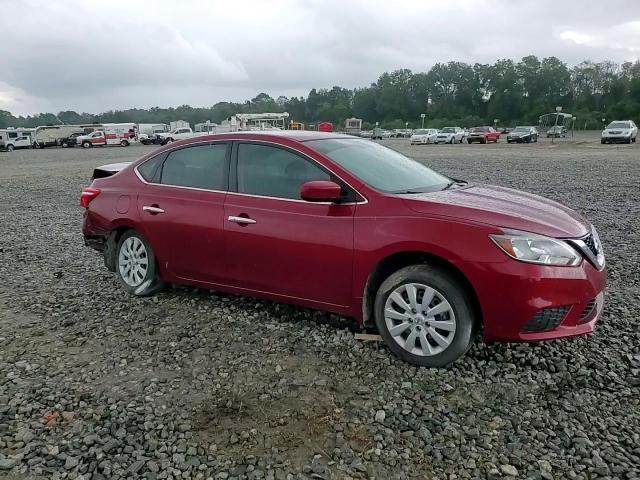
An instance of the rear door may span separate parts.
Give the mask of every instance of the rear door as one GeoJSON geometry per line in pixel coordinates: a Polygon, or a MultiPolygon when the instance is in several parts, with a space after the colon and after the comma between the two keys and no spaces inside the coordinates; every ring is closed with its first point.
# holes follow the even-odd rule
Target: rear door
{"type": "Polygon", "coordinates": [[[303,299],[325,306],[344,306],[350,304],[353,248],[353,218],[356,204],[311,203],[301,200],[299,195],[301,184],[313,180],[335,180],[333,176],[311,159],[284,147],[253,142],[236,143],[231,177],[235,184],[226,199],[224,211],[224,259],[229,280],[234,287],[273,294],[294,299],[303,299]]]}
{"type": "MultiPolygon", "coordinates": [[[[184,147],[173,150],[160,160],[156,170],[152,170],[150,179],[138,198],[138,209],[145,233],[155,251],[162,269],[170,275],[182,280],[192,280],[217,284],[223,280],[223,259],[222,244],[224,201],[228,184],[229,142],[215,142],[184,147]]],[[[141,174],[145,168],[143,163],[138,169],[141,174]]]]}

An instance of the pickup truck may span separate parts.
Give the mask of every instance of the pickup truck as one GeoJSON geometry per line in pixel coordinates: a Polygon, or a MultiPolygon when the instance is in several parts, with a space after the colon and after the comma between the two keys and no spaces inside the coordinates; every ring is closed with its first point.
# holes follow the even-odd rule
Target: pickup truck
{"type": "Polygon", "coordinates": [[[84,148],[88,148],[96,146],[108,146],[119,145],[123,147],[127,147],[133,142],[137,141],[135,137],[131,137],[129,133],[120,133],[108,130],[106,131],[96,131],[88,135],[81,135],[76,138],[76,142],[84,148]]]}
{"type": "Polygon", "coordinates": [[[5,136],[0,134],[0,150],[5,150],[11,153],[14,149],[25,148],[31,148],[31,139],[27,136],[21,136],[14,138],[9,138],[5,139],[1,137],[5,136]]]}
{"type": "Polygon", "coordinates": [[[157,134],[157,137],[162,145],[176,141],[209,134],[206,132],[193,132],[191,128],[184,127],[180,127],[172,130],[170,132],[162,133],[157,134]]]}

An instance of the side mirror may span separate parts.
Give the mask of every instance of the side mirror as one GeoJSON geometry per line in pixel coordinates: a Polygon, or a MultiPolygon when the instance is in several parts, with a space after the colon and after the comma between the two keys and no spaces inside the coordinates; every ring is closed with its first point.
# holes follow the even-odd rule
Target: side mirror
{"type": "Polygon", "coordinates": [[[339,200],[341,196],[341,187],[337,183],[330,181],[310,181],[302,184],[300,191],[300,196],[303,200],[311,202],[335,202],[339,200]]]}

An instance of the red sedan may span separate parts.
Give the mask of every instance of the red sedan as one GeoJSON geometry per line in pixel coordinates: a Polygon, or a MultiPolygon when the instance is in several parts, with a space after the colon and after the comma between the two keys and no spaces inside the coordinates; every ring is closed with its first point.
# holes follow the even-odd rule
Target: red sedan
{"type": "Polygon", "coordinates": [[[368,140],[339,134],[288,131],[234,133],[208,136],[175,143],[155,151],[130,164],[116,164],[96,169],[92,186],[83,190],[80,203],[85,208],[83,230],[86,244],[102,252],[107,268],[115,272],[124,288],[136,296],[156,293],[167,282],[193,285],[329,310],[376,326],[391,351],[408,362],[424,366],[445,366],[464,354],[479,331],[487,341],[536,341],[591,333],[602,311],[606,272],[602,248],[596,229],[577,213],[557,203],[535,195],[496,186],[472,184],[443,176],[395,151],[368,140]]]}
{"type": "Polygon", "coordinates": [[[500,137],[500,132],[490,126],[485,126],[481,127],[475,127],[470,130],[466,140],[470,144],[474,142],[485,144],[489,142],[497,143],[500,137]]]}

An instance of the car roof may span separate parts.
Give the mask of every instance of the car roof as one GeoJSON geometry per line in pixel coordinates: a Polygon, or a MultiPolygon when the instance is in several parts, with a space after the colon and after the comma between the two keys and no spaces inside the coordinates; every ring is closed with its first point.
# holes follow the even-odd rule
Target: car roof
{"type": "Polygon", "coordinates": [[[222,133],[196,137],[200,141],[204,140],[227,139],[245,139],[258,140],[279,139],[283,138],[299,142],[332,138],[341,138],[348,139],[361,138],[351,135],[329,132],[308,131],[292,130],[269,130],[267,131],[246,131],[222,133]]]}

